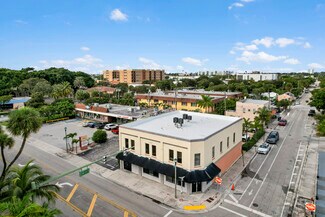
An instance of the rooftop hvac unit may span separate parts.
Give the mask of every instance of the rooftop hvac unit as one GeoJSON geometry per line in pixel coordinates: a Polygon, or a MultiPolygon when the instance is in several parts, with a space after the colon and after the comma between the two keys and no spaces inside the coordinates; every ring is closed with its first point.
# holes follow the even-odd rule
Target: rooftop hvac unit
{"type": "Polygon", "coordinates": [[[178,122],[178,117],[174,117],[173,119],[173,123],[176,125],[178,122]]]}
{"type": "Polygon", "coordinates": [[[90,109],[90,107],[88,106],[84,107],[87,109],[90,109]]]}
{"type": "Polygon", "coordinates": [[[182,125],[184,122],[183,118],[178,118],[178,122],[182,127],[182,125]]]}
{"type": "Polygon", "coordinates": [[[183,114],[183,118],[185,121],[188,117],[188,114],[183,114]]]}
{"type": "Polygon", "coordinates": [[[98,103],[94,103],[94,106],[97,107],[100,105],[98,103]]]}
{"type": "Polygon", "coordinates": [[[192,120],[192,116],[189,115],[187,118],[188,121],[191,121],[192,120]]]}

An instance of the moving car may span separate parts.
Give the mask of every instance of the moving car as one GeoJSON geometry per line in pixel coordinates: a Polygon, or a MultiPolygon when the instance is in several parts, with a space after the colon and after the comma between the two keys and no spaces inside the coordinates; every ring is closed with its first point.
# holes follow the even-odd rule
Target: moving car
{"type": "Polygon", "coordinates": [[[249,134],[245,134],[245,132],[242,136],[242,141],[245,142],[249,141],[250,139],[250,138],[249,134]]]}
{"type": "Polygon", "coordinates": [[[106,124],[104,128],[106,130],[111,130],[119,126],[115,124],[106,124]]]}
{"type": "Polygon", "coordinates": [[[316,113],[315,109],[310,109],[308,115],[309,116],[314,116],[316,113]]]}
{"type": "Polygon", "coordinates": [[[287,121],[288,120],[283,119],[279,120],[278,125],[281,126],[286,126],[287,125],[287,121]]]}
{"type": "Polygon", "coordinates": [[[111,132],[115,134],[119,134],[119,127],[117,125],[117,127],[111,130],[111,132]]]}
{"type": "Polygon", "coordinates": [[[263,143],[262,146],[261,144],[257,150],[257,153],[262,154],[266,154],[264,155],[268,154],[271,149],[270,145],[267,143],[263,143]]]}
{"type": "Polygon", "coordinates": [[[267,143],[272,144],[276,144],[278,142],[279,138],[279,133],[276,131],[271,131],[266,140],[267,143]]]}

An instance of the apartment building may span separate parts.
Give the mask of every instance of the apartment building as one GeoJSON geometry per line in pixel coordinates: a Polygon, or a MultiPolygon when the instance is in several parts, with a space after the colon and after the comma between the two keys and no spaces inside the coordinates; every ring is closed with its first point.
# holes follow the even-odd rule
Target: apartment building
{"type": "Polygon", "coordinates": [[[237,73],[236,75],[236,79],[239,80],[250,80],[252,79],[257,82],[258,81],[273,80],[277,80],[278,78],[278,74],[274,73],[264,73],[256,72],[254,73],[237,73]]]}
{"type": "Polygon", "coordinates": [[[154,82],[160,80],[164,80],[165,76],[165,71],[163,70],[140,69],[124,69],[122,70],[106,70],[103,72],[103,76],[105,80],[107,80],[112,84],[124,83],[131,84],[142,84],[143,81],[150,81],[154,82]]]}
{"type": "Polygon", "coordinates": [[[175,169],[176,164],[177,189],[187,193],[202,192],[206,191],[213,182],[215,176],[225,173],[241,155],[242,141],[241,143],[242,129],[242,119],[236,117],[180,111],[176,111],[140,120],[120,126],[119,145],[120,150],[130,149],[130,151],[118,154],[117,158],[120,162],[120,168],[142,176],[171,187],[174,187],[175,169]]]}
{"type": "Polygon", "coordinates": [[[255,117],[259,116],[258,115],[257,111],[262,108],[264,107],[269,108],[270,106],[270,102],[265,100],[245,99],[236,102],[236,110],[234,111],[229,111],[231,110],[226,111],[226,116],[240,117],[248,119],[251,121],[253,121],[255,117]]]}
{"type": "MultiPolygon", "coordinates": [[[[157,105],[161,108],[165,107],[164,106],[164,105],[168,105],[172,108],[178,110],[192,111],[209,112],[213,111],[214,107],[208,108],[200,108],[198,105],[198,101],[202,99],[201,95],[195,94],[185,94],[172,92],[164,93],[166,92],[157,91],[159,92],[144,94],[137,94],[135,97],[139,106],[141,103],[145,103],[150,106],[157,105]]],[[[215,104],[223,100],[224,100],[224,96],[211,96],[213,104],[214,103],[215,104]]]]}
{"type": "MultiPolygon", "coordinates": [[[[189,89],[180,89],[182,90],[177,90],[178,95],[179,94],[188,95],[206,95],[212,97],[218,96],[230,98],[241,98],[243,97],[243,93],[241,92],[235,92],[223,91],[225,92],[219,91],[206,91],[203,89],[187,90],[189,89]]],[[[174,91],[167,91],[167,93],[174,93],[174,91]]]]}

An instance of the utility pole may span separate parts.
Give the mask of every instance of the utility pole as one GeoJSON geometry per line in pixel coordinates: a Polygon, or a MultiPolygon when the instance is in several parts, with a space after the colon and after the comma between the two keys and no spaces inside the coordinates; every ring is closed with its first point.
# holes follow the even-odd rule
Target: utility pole
{"type": "Polygon", "coordinates": [[[67,127],[64,127],[65,133],[66,149],[67,154],[68,152],[68,143],[67,138],[68,140],[67,135],[67,127]]]}
{"type": "Polygon", "coordinates": [[[175,185],[175,200],[177,197],[177,158],[175,158],[174,161],[174,165],[175,173],[174,175],[175,179],[174,177],[175,185]]]}

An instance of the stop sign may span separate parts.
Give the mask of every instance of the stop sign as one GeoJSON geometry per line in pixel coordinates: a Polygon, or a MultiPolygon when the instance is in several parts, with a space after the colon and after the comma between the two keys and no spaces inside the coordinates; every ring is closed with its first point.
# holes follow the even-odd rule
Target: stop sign
{"type": "Polygon", "coordinates": [[[220,185],[222,184],[222,179],[220,177],[216,177],[215,180],[216,183],[220,185]]]}

